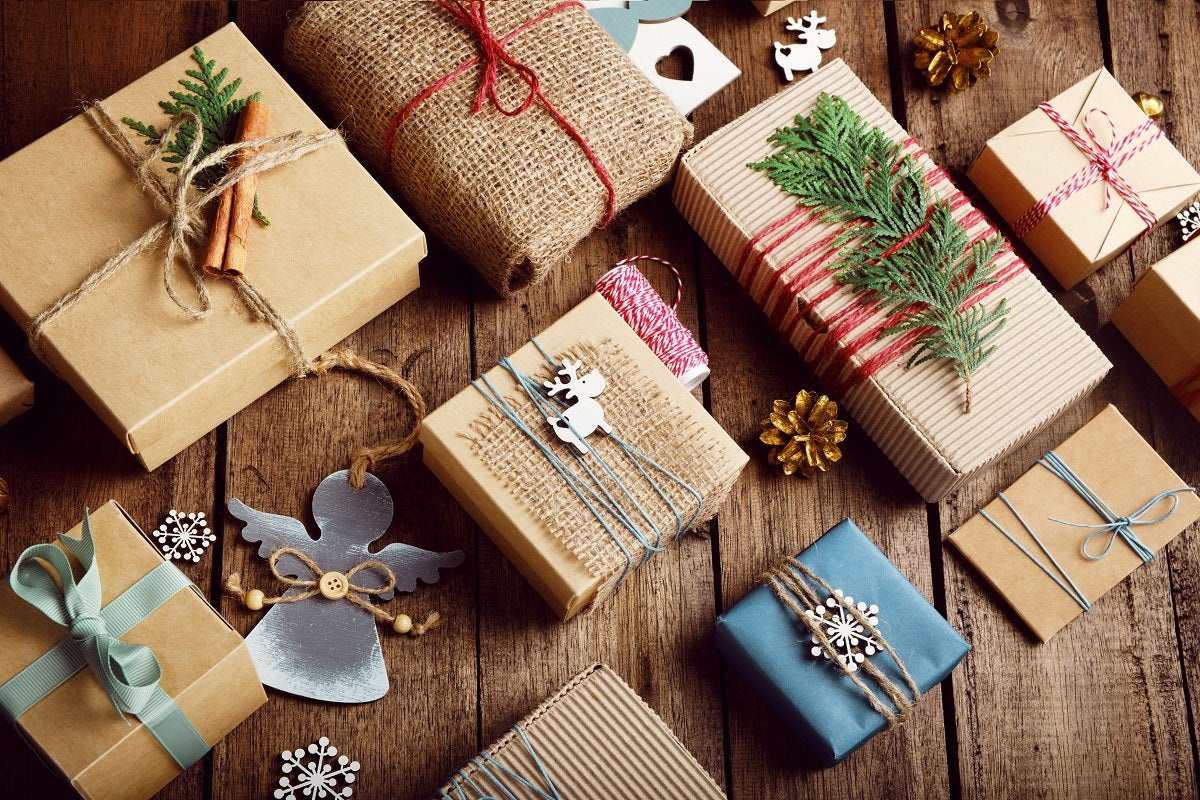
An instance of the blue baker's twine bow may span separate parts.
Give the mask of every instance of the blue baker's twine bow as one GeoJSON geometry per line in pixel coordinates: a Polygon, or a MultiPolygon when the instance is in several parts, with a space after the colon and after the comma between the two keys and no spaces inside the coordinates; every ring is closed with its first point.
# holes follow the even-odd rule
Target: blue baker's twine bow
{"type": "Polygon", "coordinates": [[[1178,494],[1195,491],[1195,487],[1183,487],[1160,492],[1131,514],[1119,516],[1052,450],[1037,462],[1045,467],[1075,490],[1106,522],[1097,524],[1077,523],[1050,516],[1053,521],[1073,527],[1093,530],[1081,543],[1081,552],[1084,557],[1093,560],[1100,560],[1108,554],[1117,538],[1121,538],[1146,564],[1154,558],[1154,552],[1139,539],[1132,529],[1138,525],[1152,525],[1164,521],[1174,514],[1179,502],[1178,494]],[[1168,499],[1171,505],[1165,513],[1153,518],[1145,518],[1155,507],[1168,499]],[[1091,541],[1105,536],[1109,537],[1102,551],[1094,554],[1090,549],[1091,541]]]}
{"type": "Polygon", "coordinates": [[[122,720],[129,724],[126,714],[135,715],[163,745],[175,761],[184,769],[199,760],[210,748],[170,696],[159,685],[163,670],[149,646],[125,642],[118,638],[191,582],[166,561],[103,609],[101,605],[101,581],[89,519],[85,511],[81,540],[60,534],[59,541],[82,565],[83,574],[77,581],[66,552],[46,542],[26,548],[15,564],[8,580],[15,594],[68,631],[68,638],[0,687],[0,706],[15,720],[87,663],[122,720]]]}

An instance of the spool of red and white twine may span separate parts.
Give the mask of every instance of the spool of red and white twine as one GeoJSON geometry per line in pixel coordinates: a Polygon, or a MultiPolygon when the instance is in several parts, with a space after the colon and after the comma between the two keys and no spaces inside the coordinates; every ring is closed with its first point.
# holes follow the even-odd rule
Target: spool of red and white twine
{"type": "Polygon", "coordinates": [[[595,284],[594,291],[601,294],[689,391],[700,385],[710,374],[708,357],[691,333],[679,320],[676,311],[683,293],[683,283],[679,271],[667,260],[648,255],[638,255],[621,260],[595,284]],[[651,261],[670,268],[676,279],[677,289],[674,303],[670,308],[637,267],[635,263],[642,260],[651,261]]]}

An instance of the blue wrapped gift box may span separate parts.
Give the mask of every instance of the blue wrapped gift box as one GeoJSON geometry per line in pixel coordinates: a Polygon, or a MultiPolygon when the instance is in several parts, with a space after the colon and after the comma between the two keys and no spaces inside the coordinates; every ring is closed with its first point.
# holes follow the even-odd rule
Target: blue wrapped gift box
{"type": "MultiPolygon", "coordinates": [[[[813,655],[810,629],[779,601],[771,587],[763,583],[716,620],[716,643],[719,650],[797,735],[820,763],[829,767],[843,759],[888,725],[886,718],[872,708],[864,695],[832,660],[813,655]]],[[[902,660],[923,695],[943,680],[966,654],[970,646],[851,520],[846,518],[796,557],[814,574],[859,602],[878,606],[878,631],[902,660]]],[[[902,675],[893,658],[881,649],[868,659],[899,687],[904,685],[902,675]]],[[[823,601],[827,592],[809,582],[823,601]]]]}

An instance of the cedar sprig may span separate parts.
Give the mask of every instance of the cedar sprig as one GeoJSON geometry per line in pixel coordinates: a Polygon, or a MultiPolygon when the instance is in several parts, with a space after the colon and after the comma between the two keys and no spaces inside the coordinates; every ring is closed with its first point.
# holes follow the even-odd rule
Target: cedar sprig
{"type": "Polygon", "coordinates": [[[930,204],[927,184],[917,162],[878,128],[870,127],[841,98],[822,93],[809,117],[797,116],[795,126],[777,130],[770,139],[778,151],[750,167],[767,173],[775,183],[809,207],[822,221],[843,227],[833,246],[840,250],[833,276],[839,283],[852,286],[864,299],[895,320],[879,333],[884,338],[919,330],[918,347],[905,365],[910,368],[935,359],[946,359],[965,384],[964,411],[970,411],[972,378],[996,349],[992,341],[1005,324],[1008,308],[1003,299],[989,311],[979,302],[966,306],[981,288],[996,281],[994,260],[1002,245],[998,234],[974,243],[945,202],[930,204]]]}
{"type": "MultiPolygon", "coordinates": [[[[235,97],[243,78],[236,78],[226,84],[229,68],[216,69],[216,61],[207,59],[201,48],[196,46],[191,55],[199,69],[188,69],[178,83],[187,91],[172,90],[168,93],[172,100],[159,102],[159,106],[173,118],[190,112],[199,119],[203,129],[203,138],[197,156],[198,162],[236,139],[237,118],[248,102],[261,100],[261,91],[240,99],[235,97]]],[[[164,147],[163,162],[175,165],[167,170],[176,174],[192,147],[197,133],[195,122],[187,120],[178,127],[175,138],[164,147]]],[[[125,117],[122,121],[145,139],[148,144],[156,146],[161,143],[163,134],[156,126],[125,117]]],[[[224,176],[226,168],[223,163],[198,172],[191,183],[202,190],[210,188],[224,176]]],[[[253,215],[264,226],[271,224],[259,209],[256,197],[253,215]]]]}

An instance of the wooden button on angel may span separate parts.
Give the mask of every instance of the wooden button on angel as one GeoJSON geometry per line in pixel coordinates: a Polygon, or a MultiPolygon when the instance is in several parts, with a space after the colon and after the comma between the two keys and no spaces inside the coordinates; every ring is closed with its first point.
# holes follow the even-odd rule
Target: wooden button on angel
{"type": "Polygon", "coordinates": [[[439,579],[439,569],[457,567],[464,562],[463,552],[435,553],[397,542],[372,553],[367,547],[384,535],[393,517],[393,500],[383,482],[367,473],[363,489],[355,491],[345,470],[327,476],[314,491],[311,510],[322,534],[313,540],[302,522],[287,516],[258,511],[233,498],[229,501],[229,513],[246,523],[242,535],[246,541],[259,544],[259,555],[267,559],[275,576],[290,587],[279,597],[267,598],[260,589],[244,590],[236,573],[225,584],[253,610],[273,606],[245,639],[263,684],[296,695],[329,702],[356,703],[376,700],[387,694],[389,683],[375,621],[388,621],[397,633],[420,633],[435,623],[432,619],[419,626],[404,614],[391,615],[372,601],[389,601],[395,592],[415,591],[418,579],[431,584],[439,579]]]}

